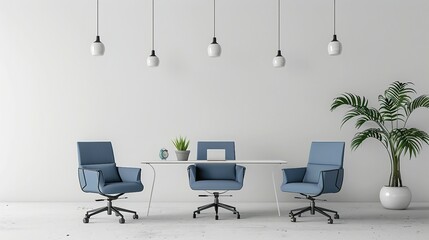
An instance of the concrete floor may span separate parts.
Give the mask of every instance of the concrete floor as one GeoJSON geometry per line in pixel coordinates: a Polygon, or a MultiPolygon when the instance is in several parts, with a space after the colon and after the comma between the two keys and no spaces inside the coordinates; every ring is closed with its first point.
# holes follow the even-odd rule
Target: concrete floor
{"type": "Polygon", "coordinates": [[[429,203],[412,203],[408,210],[395,211],[383,209],[379,203],[320,203],[321,207],[334,208],[339,211],[341,219],[334,220],[334,224],[327,224],[326,218],[319,215],[311,216],[305,215],[295,223],[291,223],[287,215],[288,209],[304,206],[298,202],[281,204],[282,216],[278,217],[275,205],[271,203],[233,203],[241,213],[241,219],[237,220],[230,212],[220,211],[220,221],[215,221],[212,211],[199,215],[196,220],[192,218],[192,211],[202,203],[153,203],[150,217],[146,216],[146,203],[139,203],[123,200],[115,203],[119,206],[139,211],[140,219],[134,221],[131,215],[126,215],[126,224],[119,224],[115,215],[109,216],[104,214],[92,217],[87,225],[81,222],[86,210],[102,206],[103,202],[67,203],[0,203],[0,239],[9,240],[21,239],[46,240],[77,239],[81,240],[100,239],[106,240],[115,239],[214,239],[218,240],[235,239],[279,239],[284,238],[305,240],[306,239],[339,239],[343,240],[362,239],[408,239],[412,240],[429,239],[429,203]]]}

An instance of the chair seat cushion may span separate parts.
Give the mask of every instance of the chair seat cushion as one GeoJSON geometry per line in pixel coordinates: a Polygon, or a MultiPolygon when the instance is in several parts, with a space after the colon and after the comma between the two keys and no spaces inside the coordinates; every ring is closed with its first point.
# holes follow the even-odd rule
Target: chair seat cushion
{"type": "Polygon", "coordinates": [[[284,184],[280,187],[283,192],[287,192],[302,193],[308,195],[317,195],[321,193],[322,191],[321,187],[317,184],[311,183],[286,183],[288,184],[284,184]]]}
{"type": "Polygon", "coordinates": [[[232,180],[200,180],[190,183],[190,185],[191,189],[196,190],[239,190],[242,188],[243,184],[239,182],[232,180]]]}
{"type": "Polygon", "coordinates": [[[143,186],[141,182],[114,182],[112,183],[107,183],[100,189],[103,194],[115,194],[122,193],[135,192],[139,192],[143,190],[143,186]]]}

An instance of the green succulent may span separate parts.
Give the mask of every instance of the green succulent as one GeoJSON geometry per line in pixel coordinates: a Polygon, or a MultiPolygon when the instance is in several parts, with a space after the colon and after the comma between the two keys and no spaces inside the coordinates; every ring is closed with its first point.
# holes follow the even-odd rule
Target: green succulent
{"type": "Polygon", "coordinates": [[[404,83],[396,81],[389,86],[383,95],[379,95],[378,100],[380,106],[378,109],[368,106],[368,101],[365,97],[361,97],[351,93],[345,93],[334,99],[331,108],[331,112],[341,106],[347,106],[348,110],[343,118],[341,126],[352,119],[356,120],[355,125],[356,129],[360,129],[365,125],[366,129],[356,133],[351,142],[351,148],[355,151],[366,139],[373,138],[379,141],[387,151],[389,156],[391,165],[389,183],[389,187],[402,187],[402,181],[400,169],[400,158],[408,154],[410,158],[417,155],[420,151],[424,143],[429,144],[429,135],[424,131],[414,128],[407,127],[408,120],[411,114],[418,108],[429,108],[429,95],[422,95],[412,99],[411,95],[417,93],[412,87],[413,83],[409,82],[404,83]]]}
{"type": "Polygon", "coordinates": [[[185,137],[183,137],[179,136],[181,137],[176,137],[176,138],[172,140],[172,142],[178,151],[186,151],[188,148],[190,141],[185,137]]]}

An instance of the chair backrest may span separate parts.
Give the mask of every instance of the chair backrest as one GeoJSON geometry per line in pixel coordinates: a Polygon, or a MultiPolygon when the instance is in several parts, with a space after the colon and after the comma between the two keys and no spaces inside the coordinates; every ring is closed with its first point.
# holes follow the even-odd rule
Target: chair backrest
{"type": "Polygon", "coordinates": [[[207,160],[207,150],[212,150],[218,149],[225,150],[225,160],[235,160],[235,142],[231,141],[199,141],[197,144],[197,160],[207,160]]]}
{"type": "Polygon", "coordinates": [[[93,169],[102,171],[102,173],[106,183],[113,182],[118,182],[122,181],[120,177],[116,166],[111,142],[78,142],[78,151],[79,167],[86,169],[93,169]]]}
{"type": "MultiPolygon", "coordinates": [[[[197,180],[235,180],[235,164],[196,164],[197,170],[197,180]]],[[[207,150],[214,149],[225,149],[225,160],[235,160],[235,143],[232,141],[201,141],[197,143],[197,160],[207,160],[207,150]]]]}
{"type": "Polygon", "coordinates": [[[343,169],[344,152],[345,142],[312,142],[310,151],[309,160],[307,165],[307,169],[304,177],[303,182],[317,183],[319,179],[321,171],[339,169],[343,169]]]}

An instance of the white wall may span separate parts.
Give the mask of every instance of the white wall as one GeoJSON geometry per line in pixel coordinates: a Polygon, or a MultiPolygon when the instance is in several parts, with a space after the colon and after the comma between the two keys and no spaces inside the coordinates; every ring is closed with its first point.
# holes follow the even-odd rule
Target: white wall
{"type": "MultiPolygon", "coordinates": [[[[347,142],[344,189],[338,194],[326,198],[341,201],[377,201],[380,187],[387,183],[389,166],[386,154],[377,142],[369,141],[356,151],[350,152],[349,143],[354,133],[353,124],[339,128],[343,111],[329,112],[332,99],[340,93],[348,91],[367,96],[374,103],[378,95],[393,81],[413,81],[420,94],[429,93],[429,19],[429,2],[424,0],[405,1],[395,0],[338,0],[338,37],[343,43],[344,51],[340,57],[328,57],[326,47],[332,37],[331,26],[331,0],[282,0],[282,49],[288,65],[282,69],[274,69],[270,63],[276,52],[276,1],[251,0],[217,1],[217,37],[223,48],[223,56],[212,60],[205,55],[212,36],[212,2],[208,0],[156,0],[156,51],[162,62],[159,68],[147,68],[145,62],[150,50],[150,0],[100,0],[100,35],[106,46],[105,57],[91,57],[89,47],[95,37],[94,0],[24,0],[20,1],[0,0],[0,201],[77,201],[94,199],[91,195],[82,193],[78,185],[76,146],[77,140],[112,140],[119,165],[139,166],[142,159],[157,159],[159,149],[166,146],[174,157],[171,139],[180,134],[191,138],[191,158],[195,158],[197,140],[236,140],[238,159],[286,159],[290,167],[301,166],[306,163],[311,140],[342,140],[347,142]]],[[[197,201],[196,193],[189,190],[185,167],[160,167],[154,201],[197,201]]],[[[425,148],[417,159],[403,161],[403,181],[412,189],[415,201],[429,201],[427,174],[429,167],[429,147],[425,148]]],[[[237,201],[273,201],[270,168],[249,166],[243,190],[234,194],[237,201]]],[[[152,174],[148,166],[142,166],[145,192],[131,195],[132,200],[147,201],[152,174]]],[[[419,111],[409,123],[429,132],[429,111],[419,111]]],[[[292,200],[293,194],[280,193],[281,201],[292,200]]],[[[279,169],[276,176],[281,182],[279,169]]]]}

